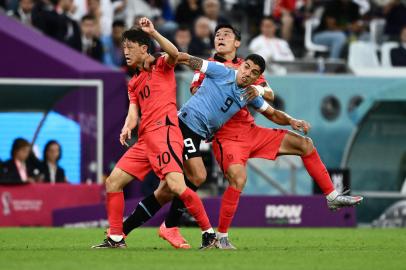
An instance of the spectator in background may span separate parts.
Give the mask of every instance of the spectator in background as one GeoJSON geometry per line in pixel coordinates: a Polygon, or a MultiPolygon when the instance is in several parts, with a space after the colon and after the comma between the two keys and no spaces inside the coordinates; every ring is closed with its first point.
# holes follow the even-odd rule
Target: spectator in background
{"type": "Polygon", "coordinates": [[[221,6],[219,0],[204,0],[203,3],[203,15],[207,17],[209,20],[209,26],[211,34],[214,34],[216,26],[219,24],[229,24],[228,20],[220,15],[221,6]]]}
{"type": "MultiPolygon", "coordinates": [[[[174,44],[177,48],[179,52],[189,53],[190,52],[189,48],[191,43],[192,37],[191,33],[188,27],[184,25],[180,25],[182,26],[179,26],[175,33],[174,38],[174,44]]],[[[176,65],[175,70],[176,71],[183,71],[189,69],[184,65],[176,65]]]]}
{"type": "Polygon", "coordinates": [[[28,161],[29,156],[31,151],[31,147],[30,143],[26,140],[22,138],[18,138],[14,140],[12,147],[11,154],[12,158],[3,164],[3,174],[2,183],[10,183],[14,184],[25,183],[34,183],[36,178],[40,175],[38,169],[33,167],[28,161]]]}
{"type": "Polygon", "coordinates": [[[62,150],[60,145],[56,140],[51,140],[47,142],[44,148],[43,155],[43,161],[41,171],[42,181],[46,183],[67,183],[67,178],[66,180],[64,169],[59,166],[58,162],[61,158],[62,154],[62,150]]]}
{"type": "Polygon", "coordinates": [[[81,41],[81,52],[94,59],[100,62],[103,62],[103,50],[102,45],[100,41],[97,36],[96,23],[94,16],[90,15],[85,15],[81,21],[81,34],[82,32],[81,41]]]}
{"type": "Polygon", "coordinates": [[[57,1],[45,0],[39,0],[35,5],[32,14],[32,24],[46,35],[59,41],[63,42],[63,35],[64,29],[63,22],[60,15],[56,11],[56,6],[54,3],[57,1]]]}
{"type": "Polygon", "coordinates": [[[330,58],[335,59],[341,58],[340,57],[347,41],[347,33],[355,33],[360,32],[360,19],[359,6],[350,0],[339,0],[328,2],[328,3],[321,19],[321,23],[314,36],[314,43],[324,45],[329,48],[330,58]]]}
{"type": "Polygon", "coordinates": [[[281,38],[287,41],[290,41],[292,34],[294,22],[294,13],[296,9],[297,0],[279,0],[277,1],[265,1],[268,2],[273,2],[268,4],[264,4],[264,14],[269,16],[270,14],[277,21],[281,24],[281,38]]]}
{"type": "Polygon", "coordinates": [[[13,16],[19,20],[24,24],[27,25],[32,25],[32,13],[34,5],[34,1],[32,0],[19,0],[17,10],[13,10],[8,12],[8,15],[13,16]]]}
{"type": "Polygon", "coordinates": [[[105,35],[106,36],[111,34],[111,27],[113,20],[115,8],[119,7],[118,3],[113,4],[111,0],[74,0],[74,4],[75,8],[74,10],[73,17],[76,21],[80,21],[83,16],[88,15],[94,16],[96,23],[96,32],[98,37],[105,35]]]}
{"type": "Polygon", "coordinates": [[[113,67],[119,68],[119,67],[123,66],[124,60],[124,56],[122,52],[121,41],[122,35],[125,30],[125,25],[124,21],[118,20],[113,22],[112,27],[112,35],[103,37],[102,42],[104,50],[103,62],[107,65],[113,67]]]}
{"type": "Polygon", "coordinates": [[[203,13],[201,6],[201,1],[199,0],[182,0],[182,1],[178,6],[176,10],[175,17],[175,21],[180,25],[193,25],[194,20],[204,14],[203,13]]]}
{"type": "Polygon", "coordinates": [[[59,14],[61,23],[61,33],[62,41],[68,45],[72,48],[80,51],[81,45],[81,37],[80,28],[78,24],[75,20],[71,18],[71,12],[74,8],[73,4],[73,0],[58,0],[57,4],[56,9],[57,14],[59,14]]]}
{"type": "Polygon", "coordinates": [[[400,36],[400,42],[399,47],[392,49],[390,53],[392,66],[399,67],[406,67],[406,26],[404,26],[401,31],[400,36]]]}
{"type": "Polygon", "coordinates": [[[273,60],[276,61],[294,61],[294,56],[288,44],[285,40],[275,37],[276,27],[275,23],[271,17],[264,17],[261,22],[261,34],[252,40],[249,45],[249,50],[253,53],[259,54],[267,61],[273,60]]]}
{"type": "Polygon", "coordinates": [[[182,52],[189,53],[189,47],[192,39],[191,34],[191,33],[188,27],[184,25],[182,25],[175,31],[174,42],[175,46],[178,48],[179,52],[182,52]]]}
{"type": "Polygon", "coordinates": [[[403,27],[406,26],[406,6],[399,0],[391,0],[388,4],[384,6],[383,12],[385,17],[386,22],[385,27],[385,34],[388,35],[389,39],[392,40],[398,40],[398,38],[403,27]]]}
{"type": "Polygon", "coordinates": [[[204,58],[208,58],[212,53],[213,48],[212,39],[213,41],[212,34],[210,28],[210,22],[207,17],[201,16],[195,21],[194,28],[193,36],[189,48],[189,54],[197,56],[204,58]]]}
{"type": "Polygon", "coordinates": [[[138,19],[145,16],[145,17],[152,18],[161,16],[161,12],[158,8],[154,8],[148,3],[144,0],[128,0],[126,9],[127,15],[126,23],[128,28],[130,28],[138,23],[138,19]]]}

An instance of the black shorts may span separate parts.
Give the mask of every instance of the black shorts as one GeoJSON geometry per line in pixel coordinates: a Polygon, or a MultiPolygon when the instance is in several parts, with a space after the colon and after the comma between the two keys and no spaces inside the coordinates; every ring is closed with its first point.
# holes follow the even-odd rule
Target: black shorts
{"type": "Polygon", "coordinates": [[[202,140],[205,140],[201,136],[197,134],[193,131],[184,123],[183,123],[181,119],[179,119],[179,126],[183,136],[184,141],[183,158],[185,160],[196,157],[201,157],[202,155],[200,151],[200,145],[202,140]]]}

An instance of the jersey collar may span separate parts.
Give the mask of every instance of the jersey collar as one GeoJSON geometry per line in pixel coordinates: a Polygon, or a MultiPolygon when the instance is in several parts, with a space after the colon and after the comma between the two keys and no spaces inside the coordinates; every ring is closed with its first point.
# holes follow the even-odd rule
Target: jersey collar
{"type": "MultiPolygon", "coordinates": [[[[214,53],[213,59],[218,62],[225,63],[223,62],[227,62],[227,60],[220,56],[216,53],[215,55],[214,53]]],[[[232,61],[233,64],[237,64],[238,62],[238,58],[236,55],[235,57],[232,61]]]]}

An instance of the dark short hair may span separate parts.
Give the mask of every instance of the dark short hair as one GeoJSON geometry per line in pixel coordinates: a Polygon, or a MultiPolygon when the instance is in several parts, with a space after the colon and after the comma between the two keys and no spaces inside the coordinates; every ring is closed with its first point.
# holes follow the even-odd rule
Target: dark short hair
{"type": "Polygon", "coordinates": [[[43,160],[46,161],[46,154],[48,150],[51,146],[52,145],[54,144],[58,145],[59,149],[59,155],[57,159],[58,162],[61,159],[62,155],[62,149],[60,144],[55,140],[49,140],[46,144],[43,151],[43,160]]]}
{"type": "Polygon", "coordinates": [[[187,25],[183,24],[181,25],[177,28],[177,32],[178,30],[181,31],[189,31],[190,33],[190,29],[187,25]]]}
{"type": "Polygon", "coordinates": [[[266,64],[264,58],[261,56],[257,54],[249,54],[245,59],[245,61],[250,60],[255,64],[259,66],[260,67],[261,75],[265,70],[266,64]]]}
{"type": "Polygon", "coordinates": [[[14,158],[15,153],[19,150],[23,148],[28,146],[29,147],[31,146],[29,142],[26,139],[22,138],[16,138],[13,142],[12,146],[11,153],[12,158],[14,158]]]}
{"type": "Polygon", "coordinates": [[[117,27],[123,27],[124,29],[125,25],[125,22],[122,20],[114,20],[112,24],[112,28],[117,27]]]}
{"type": "Polygon", "coordinates": [[[228,24],[218,24],[215,29],[215,32],[213,33],[217,33],[217,31],[224,28],[231,29],[235,36],[236,40],[240,41],[241,39],[241,34],[239,30],[235,29],[232,25],[228,24]]]}
{"type": "Polygon", "coordinates": [[[142,29],[135,28],[131,28],[123,33],[122,38],[122,42],[126,41],[126,40],[137,43],[140,45],[144,45],[148,46],[149,49],[151,45],[151,40],[148,34],[141,30],[142,29]]]}
{"type": "Polygon", "coordinates": [[[274,24],[275,22],[275,21],[272,16],[264,16],[263,18],[262,16],[261,22],[263,22],[265,20],[269,20],[273,22],[274,24]]]}
{"type": "Polygon", "coordinates": [[[82,24],[84,21],[89,20],[95,21],[96,19],[93,15],[89,14],[85,14],[87,15],[84,15],[81,19],[82,24]]]}

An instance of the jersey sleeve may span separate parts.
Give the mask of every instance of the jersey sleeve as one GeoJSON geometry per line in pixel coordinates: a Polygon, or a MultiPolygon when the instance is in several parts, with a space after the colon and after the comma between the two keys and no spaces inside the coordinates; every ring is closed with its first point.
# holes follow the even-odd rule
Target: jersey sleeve
{"type": "Polygon", "coordinates": [[[190,87],[190,90],[194,89],[192,88],[200,87],[205,77],[205,74],[198,71],[195,71],[195,73],[192,80],[190,87]]]}
{"type": "Polygon", "coordinates": [[[207,76],[213,78],[221,78],[226,76],[230,71],[230,69],[224,66],[224,64],[218,62],[214,62],[205,60],[203,60],[203,64],[200,70],[200,72],[204,73],[207,76]]]}
{"type": "Polygon", "coordinates": [[[161,55],[157,60],[155,66],[156,69],[159,69],[165,72],[174,69],[175,65],[168,64],[166,60],[165,55],[161,55]]]}
{"type": "Polygon", "coordinates": [[[247,103],[251,106],[254,107],[257,111],[262,112],[268,109],[269,105],[262,97],[259,96],[247,103]]]}
{"type": "Polygon", "coordinates": [[[138,104],[138,98],[135,90],[132,86],[131,80],[128,84],[128,95],[130,103],[131,104],[138,104]]]}

